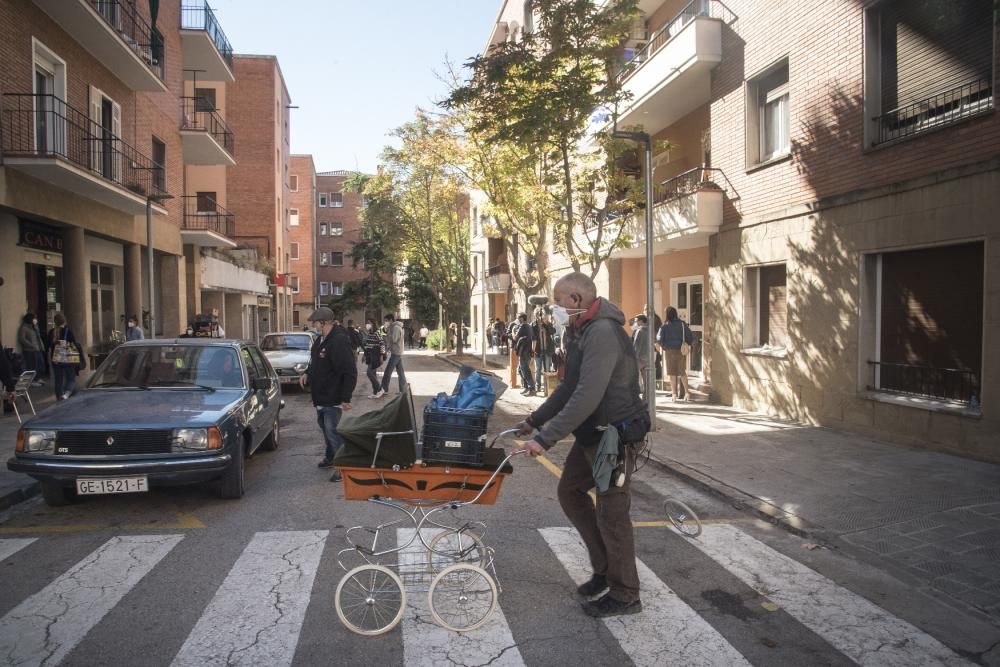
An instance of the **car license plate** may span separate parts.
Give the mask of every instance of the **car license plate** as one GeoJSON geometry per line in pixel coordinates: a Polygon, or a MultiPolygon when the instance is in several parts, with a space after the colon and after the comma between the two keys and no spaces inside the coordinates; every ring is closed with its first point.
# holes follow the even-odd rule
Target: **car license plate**
{"type": "Polygon", "coordinates": [[[76,480],[78,494],[83,495],[110,494],[124,493],[147,492],[149,489],[147,475],[139,476],[107,478],[80,478],[76,480]]]}

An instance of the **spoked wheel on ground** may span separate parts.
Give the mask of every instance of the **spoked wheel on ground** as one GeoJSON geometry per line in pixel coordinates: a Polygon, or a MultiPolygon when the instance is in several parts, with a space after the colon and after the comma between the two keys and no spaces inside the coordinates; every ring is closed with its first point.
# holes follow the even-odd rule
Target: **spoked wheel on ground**
{"type": "Polygon", "coordinates": [[[488,565],[488,552],[481,539],[476,533],[470,530],[444,530],[433,538],[428,547],[428,559],[431,571],[439,571],[452,564],[460,562],[465,562],[484,568],[488,565]]]}
{"type": "Polygon", "coordinates": [[[378,565],[361,565],[349,571],[339,582],[335,596],[335,606],[337,614],[343,624],[355,633],[368,636],[380,635],[391,630],[400,622],[406,607],[406,596],[403,584],[398,575],[388,568],[378,565]]]}
{"type": "Polygon", "coordinates": [[[696,537],[700,534],[702,529],[700,521],[697,515],[689,506],[678,500],[670,498],[664,502],[664,511],[672,525],[683,535],[687,537],[696,537]]]}
{"type": "Polygon", "coordinates": [[[456,632],[468,632],[478,628],[488,621],[496,606],[498,594],[496,584],[485,569],[469,563],[457,563],[444,569],[433,579],[428,594],[429,606],[433,617],[439,625],[456,632]]]}

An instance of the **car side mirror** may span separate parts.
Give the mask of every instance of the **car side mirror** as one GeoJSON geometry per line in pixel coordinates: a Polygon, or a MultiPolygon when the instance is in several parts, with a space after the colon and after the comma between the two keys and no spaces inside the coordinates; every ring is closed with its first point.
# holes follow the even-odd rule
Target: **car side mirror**
{"type": "Polygon", "coordinates": [[[271,389],[273,387],[271,378],[260,377],[252,378],[252,388],[255,390],[262,390],[266,391],[271,389]]]}

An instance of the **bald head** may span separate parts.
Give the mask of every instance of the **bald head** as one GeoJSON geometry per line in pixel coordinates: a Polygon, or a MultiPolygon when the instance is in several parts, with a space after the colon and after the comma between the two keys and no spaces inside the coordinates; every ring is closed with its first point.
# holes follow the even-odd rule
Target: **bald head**
{"type": "Polygon", "coordinates": [[[580,272],[574,272],[564,276],[557,281],[553,289],[553,296],[556,303],[567,308],[585,309],[590,307],[597,298],[597,289],[592,279],[580,272]]]}

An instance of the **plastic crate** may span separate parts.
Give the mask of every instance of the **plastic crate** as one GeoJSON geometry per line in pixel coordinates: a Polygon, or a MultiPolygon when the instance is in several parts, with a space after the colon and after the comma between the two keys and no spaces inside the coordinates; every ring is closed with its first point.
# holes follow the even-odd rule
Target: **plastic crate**
{"type": "Polygon", "coordinates": [[[453,408],[435,408],[427,405],[424,412],[422,457],[424,461],[433,462],[462,463],[476,465],[482,462],[482,450],[485,445],[487,426],[487,415],[485,411],[453,408]]]}
{"type": "Polygon", "coordinates": [[[434,463],[452,463],[476,466],[482,463],[482,452],[485,446],[485,434],[477,439],[460,439],[444,437],[430,436],[425,433],[423,440],[423,446],[422,457],[425,462],[434,463]]]}

